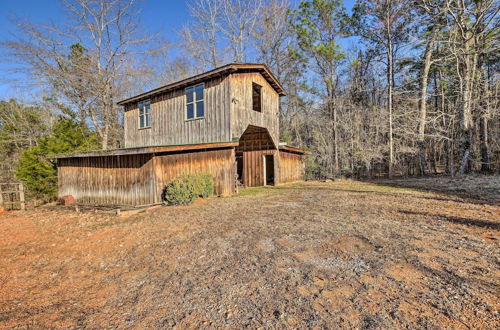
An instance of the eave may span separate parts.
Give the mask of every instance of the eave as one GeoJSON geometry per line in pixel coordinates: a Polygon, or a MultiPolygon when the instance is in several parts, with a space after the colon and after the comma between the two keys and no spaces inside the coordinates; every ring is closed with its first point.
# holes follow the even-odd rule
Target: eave
{"type": "Polygon", "coordinates": [[[239,142],[217,142],[215,143],[189,144],[183,145],[152,146],[148,147],[128,148],[109,150],[103,150],[83,152],[78,152],[55,155],[53,158],[57,159],[70,158],[96,157],[109,156],[120,156],[155,153],[163,153],[185,151],[189,151],[209,149],[232,148],[238,146],[239,142]]]}
{"type": "Polygon", "coordinates": [[[279,150],[282,150],[296,153],[305,154],[310,154],[310,152],[302,149],[286,145],[279,145],[279,150]]]}

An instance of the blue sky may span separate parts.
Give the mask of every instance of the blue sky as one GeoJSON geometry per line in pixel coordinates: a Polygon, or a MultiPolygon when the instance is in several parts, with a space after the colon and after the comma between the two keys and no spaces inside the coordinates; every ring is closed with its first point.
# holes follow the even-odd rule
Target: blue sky
{"type": "MultiPolygon", "coordinates": [[[[39,23],[58,22],[58,20],[64,19],[63,8],[58,0],[0,0],[0,40],[10,39],[11,33],[15,30],[11,20],[16,18],[34,21],[39,23]]],[[[167,41],[176,41],[177,36],[176,31],[180,30],[183,25],[188,24],[190,20],[185,0],[143,0],[142,5],[141,20],[147,30],[158,32],[164,36],[167,41]]],[[[21,91],[17,90],[10,81],[13,77],[7,74],[6,69],[10,68],[10,64],[0,62],[0,99],[7,99],[13,97],[22,97],[28,96],[21,91]]],[[[345,0],[345,7],[349,10],[352,6],[353,0],[345,0]]],[[[297,2],[300,0],[292,0],[292,2],[297,2]]]]}
{"type": "MultiPolygon", "coordinates": [[[[5,40],[10,38],[14,28],[11,19],[19,18],[42,23],[46,23],[52,21],[56,22],[64,17],[62,6],[58,0],[0,0],[0,40],[5,40]]],[[[143,0],[142,6],[141,19],[142,22],[148,30],[156,31],[165,36],[167,40],[174,41],[176,36],[176,31],[188,22],[189,18],[186,6],[185,1],[181,0],[143,0]]],[[[11,67],[8,63],[0,63],[0,99],[7,99],[13,97],[30,97],[19,90],[8,80],[12,77],[5,71],[11,67]]]]}

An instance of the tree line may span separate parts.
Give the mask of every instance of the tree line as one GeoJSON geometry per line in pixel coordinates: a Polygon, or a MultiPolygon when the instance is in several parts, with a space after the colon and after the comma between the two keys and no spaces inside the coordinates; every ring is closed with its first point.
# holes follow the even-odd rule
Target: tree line
{"type": "MultiPolygon", "coordinates": [[[[473,172],[498,173],[499,169],[499,39],[499,3],[493,0],[358,0],[348,12],[341,0],[305,0],[297,3],[287,0],[191,0],[186,3],[191,17],[189,24],[178,28],[176,40],[168,40],[160,34],[148,33],[140,21],[140,4],[134,0],[61,0],[70,20],[63,26],[17,21],[13,38],[1,41],[2,55],[43,95],[35,105],[9,105],[0,119],[1,149],[6,145],[20,155],[27,147],[36,147],[43,138],[54,134],[54,123],[69,119],[88,134],[94,134],[99,148],[118,148],[121,142],[123,113],[116,101],[148,89],[232,62],[255,62],[267,64],[288,93],[280,105],[281,140],[310,150],[306,171],[308,178],[325,178],[341,176],[363,177],[444,173],[452,175],[473,172]],[[24,142],[12,144],[8,126],[14,120],[27,121],[28,125],[15,125],[24,142]],[[43,124],[23,117],[40,112],[43,124]]],[[[18,163],[14,162],[2,169],[3,176],[12,176],[18,163]]]]}

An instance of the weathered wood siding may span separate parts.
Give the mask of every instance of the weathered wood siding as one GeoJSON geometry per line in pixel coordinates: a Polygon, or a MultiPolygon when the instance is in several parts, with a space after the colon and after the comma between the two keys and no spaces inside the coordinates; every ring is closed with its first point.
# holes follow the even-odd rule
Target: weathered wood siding
{"type": "Polygon", "coordinates": [[[59,196],[72,195],[80,204],[107,205],[147,205],[161,202],[161,194],[166,184],[171,180],[180,175],[190,173],[209,173],[213,175],[215,195],[230,195],[234,193],[235,183],[235,163],[234,148],[169,153],[156,155],[152,154],[141,154],[122,156],[108,156],[65,158],[58,160],[58,172],[59,196]]]}
{"type": "MultiPolygon", "coordinates": [[[[100,205],[147,205],[161,202],[161,194],[166,184],[179,175],[190,173],[208,173],[214,175],[214,191],[216,195],[226,196],[234,193],[236,172],[234,147],[207,150],[165,153],[161,154],[144,154],[117,156],[107,156],[64,158],[58,160],[59,196],[70,195],[74,196],[78,203],[100,205]]],[[[244,185],[248,187],[262,186],[264,182],[264,155],[274,155],[274,170],[275,184],[299,181],[304,179],[304,155],[281,150],[258,150],[243,152],[244,185]]]]}
{"type": "Polygon", "coordinates": [[[248,187],[264,185],[264,155],[274,155],[274,184],[302,180],[304,176],[303,154],[277,150],[279,143],[279,93],[285,93],[265,67],[253,65],[235,65],[222,72],[212,72],[208,75],[181,82],[164,89],[155,90],[120,103],[126,104],[124,118],[125,148],[164,146],[153,150],[138,149],[126,149],[128,155],[123,151],[90,157],[59,158],[59,196],[72,195],[81,203],[110,205],[115,204],[141,205],[160,203],[162,190],[170,180],[182,174],[206,172],[214,175],[215,191],[216,195],[231,195],[235,189],[236,169],[235,154],[243,155],[243,183],[248,187]],[[204,85],[204,118],[186,120],[186,106],[185,87],[195,86],[203,80],[204,85]],[[151,127],[139,129],[137,101],[143,99],[146,95],[154,95],[149,98],[151,105],[151,127]],[[165,146],[212,143],[227,142],[212,148],[196,150],[186,150],[164,150],[165,146]],[[261,112],[254,111],[252,105],[252,83],[262,86],[261,112]],[[240,138],[238,142],[228,146],[228,142],[240,138]]]}
{"type": "Polygon", "coordinates": [[[147,146],[188,144],[231,141],[230,128],[230,107],[229,78],[222,76],[205,81],[204,100],[204,118],[186,120],[186,108],[185,87],[151,97],[151,127],[139,129],[137,103],[132,103],[126,106],[124,118],[125,148],[147,146]]]}
{"type": "Polygon", "coordinates": [[[154,160],[155,175],[157,179],[157,195],[160,196],[166,184],[179,175],[193,173],[207,173],[212,174],[214,181],[214,194],[221,196],[225,196],[233,194],[235,189],[235,180],[236,176],[234,147],[229,149],[212,150],[186,153],[177,153],[157,155],[154,160]]]}
{"type": "Polygon", "coordinates": [[[160,94],[151,98],[151,127],[138,129],[138,114],[137,103],[128,104],[125,108],[124,122],[125,148],[160,145],[173,145],[230,141],[234,138],[240,138],[249,125],[268,128],[275,145],[279,144],[279,95],[261,74],[257,72],[237,73],[220,77],[211,78],[205,82],[205,117],[200,119],[186,120],[185,87],[160,94]],[[262,86],[262,112],[252,110],[252,83],[256,83],[262,86]]]}
{"type": "Polygon", "coordinates": [[[304,180],[304,171],[305,167],[304,160],[304,155],[281,150],[279,152],[279,183],[286,183],[300,181],[304,180]]]}
{"type": "Polygon", "coordinates": [[[275,90],[260,73],[256,72],[250,73],[234,73],[229,77],[231,93],[230,99],[232,108],[231,115],[231,130],[232,138],[240,138],[249,125],[267,128],[276,146],[279,144],[279,95],[275,90]],[[252,82],[262,86],[262,112],[257,112],[252,109],[252,82]]]}
{"type": "Polygon", "coordinates": [[[264,155],[274,155],[274,165],[275,183],[276,183],[278,167],[278,160],[276,156],[276,150],[260,150],[256,151],[251,151],[243,152],[243,184],[247,187],[256,187],[264,185],[264,155]]]}
{"type": "Polygon", "coordinates": [[[140,154],[136,155],[70,158],[58,160],[58,174],[59,196],[72,195],[79,203],[86,204],[107,205],[111,204],[122,205],[140,205],[151,204],[155,202],[156,189],[154,175],[153,159],[152,154],[140,154]]]}

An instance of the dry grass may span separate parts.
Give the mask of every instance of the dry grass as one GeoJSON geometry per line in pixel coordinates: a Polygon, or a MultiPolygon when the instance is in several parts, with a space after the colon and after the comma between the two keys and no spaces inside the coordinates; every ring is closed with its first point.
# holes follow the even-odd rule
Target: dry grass
{"type": "MultiPolygon", "coordinates": [[[[368,183],[349,181],[323,183],[312,182],[275,187],[244,190],[239,196],[212,200],[189,207],[162,207],[126,218],[96,213],[76,213],[57,208],[0,214],[0,328],[21,327],[180,327],[331,327],[390,328],[394,327],[481,328],[499,328],[499,277],[500,206],[494,202],[499,185],[484,192],[482,179],[468,179],[466,188],[456,181],[451,181],[452,191],[440,182],[415,180],[368,183]],[[470,192],[456,193],[456,187],[470,192]],[[424,188],[440,192],[425,192],[424,188]]],[[[499,178],[489,178],[489,184],[499,178]]]]}

